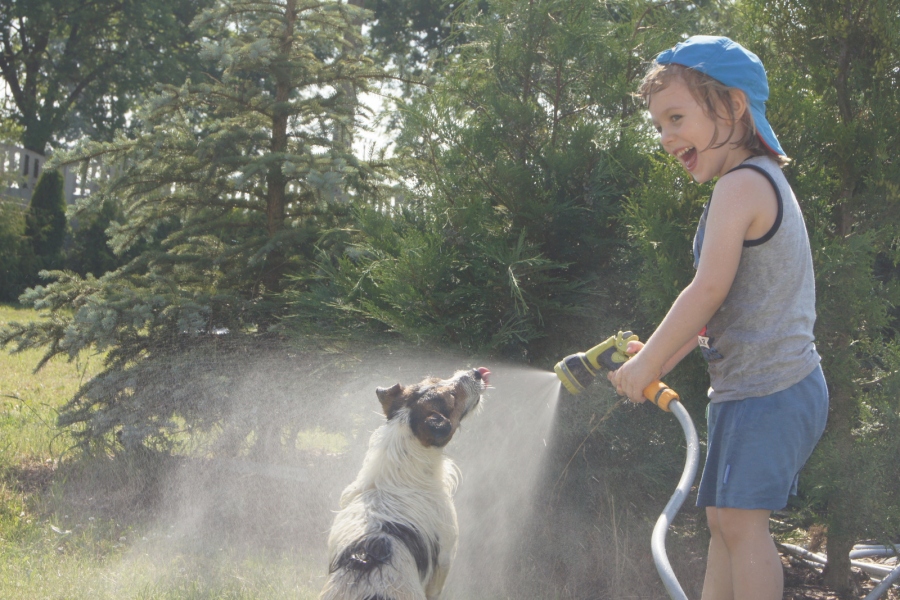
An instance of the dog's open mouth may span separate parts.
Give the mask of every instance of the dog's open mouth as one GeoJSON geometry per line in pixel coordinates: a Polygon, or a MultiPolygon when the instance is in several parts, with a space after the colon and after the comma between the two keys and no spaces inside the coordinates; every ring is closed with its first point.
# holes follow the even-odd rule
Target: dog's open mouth
{"type": "Polygon", "coordinates": [[[474,383],[477,387],[476,391],[469,388],[468,400],[462,416],[464,417],[474,410],[480,408],[482,399],[481,394],[489,385],[489,379],[491,374],[490,370],[485,367],[478,367],[469,372],[474,380],[474,383]]]}

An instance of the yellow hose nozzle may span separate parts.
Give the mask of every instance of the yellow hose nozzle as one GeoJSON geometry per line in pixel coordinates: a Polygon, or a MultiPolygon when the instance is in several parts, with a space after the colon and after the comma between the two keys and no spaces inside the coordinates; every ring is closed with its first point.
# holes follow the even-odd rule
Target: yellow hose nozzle
{"type": "MultiPolygon", "coordinates": [[[[581,393],[587,384],[603,369],[614,371],[631,357],[627,352],[628,343],[639,339],[631,331],[621,332],[611,337],[588,351],[569,355],[555,365],[554,370],[564,387],[574,395],[581,393]]],[[[644,397],[668,412],[671,401],[680,399],[677,393],[660,381],[654,381],[643,391],[644,397]]]]}

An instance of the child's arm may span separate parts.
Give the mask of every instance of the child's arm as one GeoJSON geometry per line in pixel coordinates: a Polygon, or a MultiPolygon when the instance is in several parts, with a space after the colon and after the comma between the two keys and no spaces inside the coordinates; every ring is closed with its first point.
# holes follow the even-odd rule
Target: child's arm
{"type": "MultiPolygon", "coordinates": [[[[684,346],[663,365],[660,376],[663,377],[670,372],[694,349],[698,346],[698,338],[692,337],[684,346]]],[[[639,341],[633,341],[628,343],[627,348],[627,353],[633,355],[642,349],[645,344],[639,341]]],[[[607,377],[612,381],[613,372],[610,372],[607,377]]]]}
{"type": "Polygon", "coordinates": [[[693,336],[684,346],[663,365],[661,372],[661,376],[664,376],[670,372],[693,350],[698,347],[698,340],[697,336],[693,336]]]}
{"type": "Polygon", "coordinates": [[[637,355],[617,370],[611,378],[618,392],[637,402],[643,402],[642,390],[664,373],[664,367],[671,367],[687,353],[685,349],[696,337],[725,300],[736,275],[745,239],[755,239],[765,234],[772,226],[777,214],[777,201],[772,187],[762,175],[748,169],[742,169],[723,176],[716,185],[712,196],[700,261],[694,279],[680,294],[657,329],[637,355]]]}

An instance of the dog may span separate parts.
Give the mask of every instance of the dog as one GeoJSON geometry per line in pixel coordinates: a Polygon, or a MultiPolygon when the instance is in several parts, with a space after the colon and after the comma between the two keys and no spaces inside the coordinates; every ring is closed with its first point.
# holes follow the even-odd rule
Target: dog
{"type": "Polygon", "coordinates": [[[442,452],[457,430],[462,419],[480,407],[490,370],[481,368],[457,371],[450,379],[428,378],[416,385],[375,389],[387,421],[372,434],[362,467],[356,479],[343,491],[340,502],[341,509],[334,518],[328,539],[329,575],[319,600],[435,600],[439,598],[457,548],[458,534],[457,516],[452,499],[459,477],[458,467],[442,452]]]}

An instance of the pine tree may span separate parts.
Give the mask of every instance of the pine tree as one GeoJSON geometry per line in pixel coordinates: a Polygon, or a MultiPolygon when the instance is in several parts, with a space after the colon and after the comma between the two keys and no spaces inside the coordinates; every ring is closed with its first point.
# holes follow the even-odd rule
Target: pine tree
{"type": "Polygon", "coordinates": [[[320,3],[307,0],[229,0],[203,13],[193,25],[200,31],[221,31],[218,37],[205,40],[202,55],[212,67],[207,75],[178,87],[164,87],[139,116],[140,132],[134,139],[122,137],[111,143],[92,143],[61,160],[72,162],[99,157],[114,168],[114,175],[101,191],[90,196],[78,211],[95,210],[110,198],[122,203],[125,218],[111,227],[111,247],[121,256],[143,242],[162,238],[120,269],[97,278],[57,272],[58,282],[33,290],[27,299],[53,311],[44,323],[12,326],[3,332],[0,343],[48,347],[42,363],[57,353],[73,355],[90,348],[109,349],[105,372],[81,389],[59,419],[63,425],[85,423],[85,438],[103,438],[113,431],[133,443],[164,434],[167,420],[185,408],[141,387],[141,373],[151,373],[154,356],[202,342],[204,332],[226,328],[235,336],[245,332],[266,333],[283,310],[278,295],[288,277],[304,276],[312,267],[316,244],[324,232],[345,222],[352,197],[368,185],[373,171],[354,157],[348,144],[333,141],[337,126],[353,126],[359,107],[345,92],[347,83],[360,90],[381,73],[356,51],[359,31],[356,8],[339,2],[320,3]]]}

